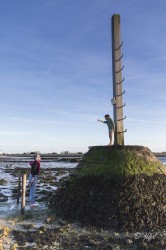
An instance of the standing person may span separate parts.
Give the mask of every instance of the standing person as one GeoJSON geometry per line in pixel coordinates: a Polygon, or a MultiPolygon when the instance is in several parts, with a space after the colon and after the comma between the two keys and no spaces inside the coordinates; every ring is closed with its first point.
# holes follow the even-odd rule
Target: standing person
{"type": "Polygon", "coordinates": [[[36,155],[34,158],[34,161],[29,163],[29,164],[31,167],[31,172],[29,178],[30,195],[30,206],[38,206],[38,205],[35,201],[36,187],[38,176],[40,168],[40,163],[41,159],[40,155],[36,155]]]}
{"type": "Polygon", "coordinates": [[[110,141],[109,146],[113,145],[113,136],[115,129],[114,123],[112,119],[110,118],[109,114],[106,114],[105,117],[105,121],[104,121],[98,119],[99,122],[106,123],[108,127],[109,133],[109,137],[110,141]]]}

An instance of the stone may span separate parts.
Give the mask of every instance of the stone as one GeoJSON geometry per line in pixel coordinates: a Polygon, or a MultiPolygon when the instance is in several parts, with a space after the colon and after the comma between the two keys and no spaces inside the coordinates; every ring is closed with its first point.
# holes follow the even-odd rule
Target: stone
{"type": "Polygon", "coordinates": [[[97,146],[91,148],[69,177],[68,175],[67,181],[62,183],[59,187],[50,197],[49,204],[62,219],[66,219],[72,222],[77,221],[85,225],[91,226],[96,226],[102,228],[112,229],[118,232],[138,232],[141,230],[149,231],[154,230],[162,230],[164,226],[164,200],[166,200],[166,168],[147,147],[139,146],[97,146]]]}

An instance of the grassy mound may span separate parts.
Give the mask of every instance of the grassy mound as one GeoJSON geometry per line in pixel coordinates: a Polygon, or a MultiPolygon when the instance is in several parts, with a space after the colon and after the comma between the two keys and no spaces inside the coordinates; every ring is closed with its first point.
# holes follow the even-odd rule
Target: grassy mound
{"type": "Polygon", "coordinates": [[[152,154],[150,150],[144,147],[137,147],[121,146],[119,147],[94,147],[90,149],[76,169],[73,175],[69,177],[67,182],[63,183],[61,187],[50,197],[50,206],[55,208],[56,213],[66,219],[73,221],[77,220],[83,224],[123,231],[154,230],[164,228],[164,220],[166,192],[165,166],[152,154]]]}
{"type": "Polygon", "coordinates": [[[109,174],[121,176],[136,175],[141,174],[152,175],[155,173],[166,174],[166,168],[147,147],[139,146],[100,146],[96,147],[91,147],[87,154],[84,157],[82,161],[77,168],[75,174],[80,176],[91,175],[105,175],[109,174]]]}

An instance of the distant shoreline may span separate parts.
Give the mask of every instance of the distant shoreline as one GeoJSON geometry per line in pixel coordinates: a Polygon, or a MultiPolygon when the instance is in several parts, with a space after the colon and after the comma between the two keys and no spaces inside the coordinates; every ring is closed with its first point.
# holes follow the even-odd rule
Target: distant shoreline
{"type": "MultiPolygon", "coordinates": [[[[63,161],[64,162],[77,163],[81,161],[83,157],[83,154],[48,154],[40,154],[41,156],[42,162],[50,162],[54,161],[55,162],[59,162],[63,161]]],[[[0,162],[19,162],[28,162],[33,160],[35,154],[2,154],[4,155],[0,155],[0,162]]]]}
{"type": "MultiPolygon", "coordinates": [[[[71,154],[73,153],[69,154],[50,154],[52,153],[44,154],[40,153],[41,157],[44,158],[59,158],[63,157],[68,158],[82,158],[84,154],[83,153],[81,154],[71,154]]],[[[0,157],[33,157],[37,154],[20,154],[16,153],[18,154],[1,154],[0,157]]]]}
{"type": "Polygon", "coordinates": [[[166,152],[158,153],[159,152],[155,153],[154,153],[156,157],[166,157],[166,152]]]}
{"type": "MultiPolygon", "coordinates": [[[[85,155],[83,153],[77,154],[72,153],[70,154],[61,154],[47,153],[43,153],[45,154],[40,153],[40,154],[43,159],[46,158],[81,158],[85,155]]],[[[26,153],[28,154],[22,153],[24,154],[20,153],[16,153],[18,154],[1,154],[0,157],[32,157],[36,154],[30,154],[26,153]]],[[[166,157],[166,152],[153,152],[153,154],[157,157],[166,157]]]]}

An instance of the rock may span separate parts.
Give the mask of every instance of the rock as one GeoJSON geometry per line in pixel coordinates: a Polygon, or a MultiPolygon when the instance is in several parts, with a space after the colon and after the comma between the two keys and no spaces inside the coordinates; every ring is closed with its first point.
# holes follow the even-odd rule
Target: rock
{"type": "Polygon", "coordinates": [[[113,235],[114,237],[118,237],[119,235],[119,233],[118,232],[114,232],[113,235]]]}
{"type": "Polygon", "coordinates": [[[130,239],[127,239],[126,242],[126,243],[130,245],[134,242],[130,239]]]}
{"type": "Polygon", "coordinates": [[[53,246],[56,247],[60,248],[58,247],[60,246],[59,242],[55,241],[54,243],[53,241],[53,246]]]}
{"type": "Polygon", "coordinates": [[[6,185],[7,183],[8,182],[4,179],[0,179],[0,185],[6,185]]]}
{"type": "Polygon", "coordinates": [[[49,224],[53,222],[54,218],[50,217],[49,216],[46,220],[47,223],[49,224]]]}
{"type": "Polygon", "coordinates": [[[68,173],[68,171],[64,170],[60,170],[56,172],[55,175],[56,176],[60,176],[68,173]]]}
{"type": "Polygon", "coordinates": [[[49,200],[50,206],[55,209],[57,215],[72,222],[77,221],[85,225],[93,226],[121,231],[138,232],[142,230],[148,231],[164,229],[164,200],[166,200],[166,180],[165,176],[166,170],[165,166],[154,156],[148,148],[135,146],[114,146],[112,147],[92,147],[75,170],[75,172],[69,175],[68,182],[62,182],[58,189],[52,194],[49,200]]]}
{"type": "Polygon", "coordinates": [[[18,249],[18,245],[17,244],[13,244],[11,245],[9,250],[17,250],[18,249]]]}
{"type": "Polygon", "coordinates": [[[5,227],[0,227],[0,237],[7,236],[8,236],[8,235],[10,231],[10,229],[8,227],[4,226],[5,227]]]}
{"type": "Polygon", "coordinates": [[[0,241],[0,250],[4,250],[3,247],[2,241],[0,241]]]}
{"type": "Polygon", "coordinates": [[[8,199],[8,197],[2,194],[0,194],[0,202],[6,202],[8,199]]]}
{"type": "Polygon", "coordinates": [[[41,230],[38,231],[39,234],[42,234],[45,233],[41,230]]]}

